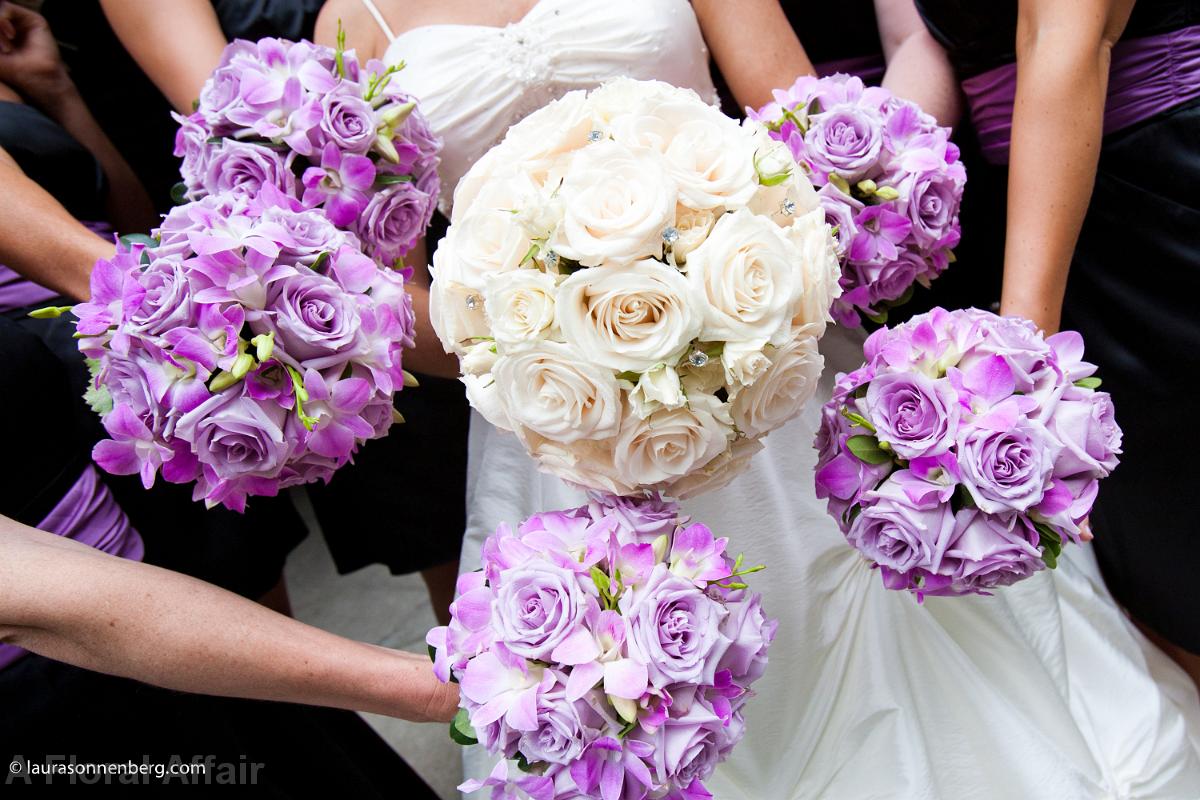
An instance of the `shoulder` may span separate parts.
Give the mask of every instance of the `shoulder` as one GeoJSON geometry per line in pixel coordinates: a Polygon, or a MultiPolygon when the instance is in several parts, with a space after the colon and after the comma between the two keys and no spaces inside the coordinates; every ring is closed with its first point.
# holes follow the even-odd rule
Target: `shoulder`
{"type": "MultiPolygon", "coordinates": [[[[336,46],[339,23],[345,32],[347,49],[354,49],[362,61],[372,58],[382,58],[389,44],[387,36],[361,0],[327,0],[322,7],[314,27],[314,42],[329,46],[336,46]]],[[[387,13],[387,3],[376,2],[390,23],[390,17],[387,13]]]]}

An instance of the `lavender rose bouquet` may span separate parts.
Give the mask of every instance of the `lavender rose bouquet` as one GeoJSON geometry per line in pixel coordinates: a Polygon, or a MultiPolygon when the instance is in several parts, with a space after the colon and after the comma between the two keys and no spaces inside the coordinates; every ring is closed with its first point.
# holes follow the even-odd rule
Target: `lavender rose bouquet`
{"type": "Polygon", "coordinates": [[[863,318],[886,324],[888,309],[909,301],[916,283],[927,287],[953,259],[952,249],[960,239],[958,212],[967,176],[956,145],[948,140],[951,133],[913,103],[896,98],[883,88],[865,86],[859,78],[840,74],[825,78],[801,76],[790,89],[774,91],[775,101],[757,110],[747,109],[748,116],[765,124],[775,139],[785,142],[814,185],[830,225],[835,226],[839,257],[842,264],[842,296],[834,301],[831,313],[840,324],[857,327],[863,318]]]}
{"type": "Polygon", "coordinates": [[[413,344],[414,321],[403,272],[380,268],[362,252],[358,238],[271,186],[254,196],[241,192],[215,194],[174,209],[164,220],[152,247],[136,243],[97,263],[91,275],[91,301],[74,307],[80,350],[89,357],[94,378],[89,398],[110,437],[94,446],[94,460],[113,474],[138,474],[148,488],[159,474],[172,483],[196,482],[194,498],[242,512],[248,495],[275,495],[281,488],[328,478],[350,460],[361,441],[384,435],[393,420],[392,395],[411,379],[401,368],[402,349],[413,344]]]}
{"type": "Polygon", "coordinates": [[[1109,394],[1097,390],[1096,366],[1083,361],[1084,344],[1077,332],[1062,332],[1044,339],[1032,323],[972,309],[950,312],[938,308],[892,329],[879,329],[866,340],[864,366],[838,377],[833,397],[825,406],[816,442],[819,455],[815,486],[852,546],[880,567],[886,587],[928,595],[982,594],[994,587],[1012,584],[1047,566],[1053,568],[1064,544],[1091,536],[1081,526],[1097,496],[1098,482],[1116,467],[1122,439],[1109,394]]]}
{"type": "Polygon", "coordinates": [[[388,66],[374,59],[361,67],[353,51],[270,38],[254,42],[236,40],[226,47],[220,63],[203,88],[194,114],[176,117],[181,126],[176,139],[176,155],[183,158],[181,191],[186,200],[235,189],[255,195],[266,185],[300,200],[306,208],[320,208],[336,226],[355,232],[369,255],[390,266],[403,257],[426,231],[437,202],[440,140],[432,134],[414,99],[391,85],[391,78],[404,64],[388,66]]]}
{"type": "Polygon", "coordinates": [[[742,578],[762,567],[745,568],[725,554],[727,540],[679,516],[679,507],[654,495],[636,500],[596,494],[586,507],[534,515],[513,532],[504,524],[484,543],[483,570],[461,576],[450,625],[432,630],[427,638],[440,679],[460,681],[462,708],[451,729],[456,742],[482,745],[502,757],[487,780],[469,780],[459,788],[467,792],[490,788],[492,797],[575,798],[711,798],[702,783],[744,734],[742,710],[752,683],[763,674],[777,623],[764,617],[760,596],[749,592],[742,578]]]}

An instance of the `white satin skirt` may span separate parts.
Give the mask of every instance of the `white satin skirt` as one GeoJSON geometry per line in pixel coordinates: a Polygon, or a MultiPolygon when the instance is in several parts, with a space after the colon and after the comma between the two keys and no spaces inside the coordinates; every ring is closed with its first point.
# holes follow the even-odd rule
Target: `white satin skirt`
{"type": "MultiPolygon", "coordinates": [[[[753,576],[752,588],[763,593],[765,611],[781,621],[768,668],[747,708],[747,734],[731,757],[706,784],[717,800],[883,799],[970,800],[1144,798],[1200,800],[1200,702],[1188,677],[1134,629],[1104,588],[1089,546],[1069,546],[1057,567],[989,597],[929,598],[920,606],[910,594],[885,590],[878,575],[846,542],[813,493],[814,438],[821,404],[830,396],[835,373],[860,364],[862,333],[833,327],[822,342],[827,364],[821,388],[800,417],[765,438],[765,450],[727,488],[683,503],[686,512],[731,541],[728,549],[768,568],[753,576]]],[[[469,448],[468,523],[461,569],[478,569],[482,542],[500,522],[517,523],[535,512],[579,505],[584,497],[556,478],[538,473],[516,439],[473,414],[469,448]]],[[[467,777],[484,777],[497,760],[477,747],[464,752],[467,777]]]]}

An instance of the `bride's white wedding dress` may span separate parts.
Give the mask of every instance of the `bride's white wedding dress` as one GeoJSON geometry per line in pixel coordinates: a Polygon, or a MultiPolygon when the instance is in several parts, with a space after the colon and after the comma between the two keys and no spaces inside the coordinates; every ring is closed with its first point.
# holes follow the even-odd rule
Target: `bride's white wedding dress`
{"type": "MultiPolygon", "coordinates": [[[[910,595],[884,590],[879,577],[845,541],[813,494],[813,437],[821,398],[828,397],[834,372],[858,366],[861,334],[832,328],[822,345],[828,362],[822,389],[800,418],[772,434],[748,471],[723,490],[684,503],[686,511],[731,540],[731,549],[768,566],[753,582],[780,623],[768,670],[747,710],[747,737],[707,784],[719,800],[798,800],[802,798],[943,798],[950,799],[1200,798],[1200,762],[1192,736],[1200,727],[1196,692],[1180,670],[1133,629],[1114,604],[1099,578],[1089,547],[1069,547],[1058,568],[989,597],[931,598],[919,606],[910,595]]],[[[589,88],[614,75],[660,79],[714,97],[703,43],[690,5],[682,0],[540,1],[521,22],[501,28],[466,25],[422,26],[393,37],[387,60],[408,62],[396,81],[418,97],[435,130],[444,138],[443,210],[449,210],[451,191],[462,174],[521,117],[570,89],[589,88]]],[[[553,477],[539,474],[514,437],[494,428],[476,414],[472,417],[468,479],[469,521],[461,568],[476,569],[482,540],[502,521],[517,522],[534,512],[577,505],[583,497],[553,477]]],[[[469,772],[487,771],[495,759],[476,753],[466,758],[469,772]]]]}

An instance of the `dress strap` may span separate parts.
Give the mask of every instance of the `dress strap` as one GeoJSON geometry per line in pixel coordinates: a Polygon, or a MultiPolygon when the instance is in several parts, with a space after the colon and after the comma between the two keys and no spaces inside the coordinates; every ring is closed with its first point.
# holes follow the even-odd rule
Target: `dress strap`
{"type": "Polygon", "coordinates": [[[387,37],[389,41],[394,41],[396,37],[381,12],[372,0],[360,0],[373,17],[387,37]]]}

